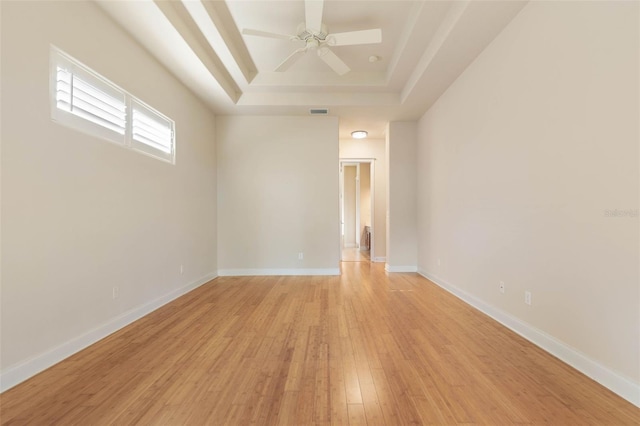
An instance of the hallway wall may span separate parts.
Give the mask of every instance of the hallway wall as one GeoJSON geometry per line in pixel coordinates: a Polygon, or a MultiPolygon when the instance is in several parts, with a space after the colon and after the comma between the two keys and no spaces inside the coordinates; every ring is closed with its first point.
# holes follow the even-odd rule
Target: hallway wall
{"type": "Polygon", "coordinates": [[[375,258],[371,261],[384,262],[386,258],[386,221],[387,199],[386,192],[387,180],[385,166],[386,159],[384,139],[340,139],[339,152],[340,159],[359,158],[369,158],[374,159],[374,179],[373,186],[374,208],[372,213],[374,225],[372,232],[373,236],[373,248],[372,252],[375,258]]]}
{"type": "Polygon", "coordinates": [[[357,166],[345,165],[343,168],[343,180],[344,191],[343,195],[344,199],[344,232],[343,247],[348,248],[356,247],[356,235],[357,231],[356,226],[356,172],[357,166]]]}

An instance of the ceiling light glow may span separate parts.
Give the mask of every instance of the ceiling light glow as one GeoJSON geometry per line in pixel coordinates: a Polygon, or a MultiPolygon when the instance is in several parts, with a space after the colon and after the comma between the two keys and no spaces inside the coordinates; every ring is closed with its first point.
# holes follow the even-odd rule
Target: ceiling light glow
{"type": "Polygon", "coordinates": [[[353,131],[351,134],[352,138],[357,139],[362,139],[367,137],[368,133],[367,131],[361,130],[356,130],[358,131],[353,131]]]}

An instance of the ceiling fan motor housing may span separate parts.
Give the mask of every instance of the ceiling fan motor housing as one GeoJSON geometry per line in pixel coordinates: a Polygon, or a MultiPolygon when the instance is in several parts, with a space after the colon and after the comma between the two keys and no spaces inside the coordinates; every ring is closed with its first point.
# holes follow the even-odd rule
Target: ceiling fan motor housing
{"type": "Polygon", "coordinates": [[[297,37],[302,41],[306,42],[308,46],[310,40],[316,40],[318,45],[319,44],[325,41],[328,34],[328,30],[325,24],[321,24],[321,28],[320,32],[315,33],[310,30],[306,28],[306,24],[303,22],[298,25],[297,32],[297,37]]]}

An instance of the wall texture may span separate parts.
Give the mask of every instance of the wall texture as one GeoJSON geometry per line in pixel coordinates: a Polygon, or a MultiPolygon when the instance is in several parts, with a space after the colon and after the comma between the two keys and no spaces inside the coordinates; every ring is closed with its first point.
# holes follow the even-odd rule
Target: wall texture
{"type": "Polygon", "coordinates": [[[381,262],[385,260],[386,252],[386,221],[387,199],[387,189],[385,143],[385,139],[340,139],[339,146],[340,159],[375,159],[373,166],[374,168],[373,194],[374,200],[373,222],[374,228],[372,233],[373,247],[372,256],[376,256],[372,260],[381,262]]]}
{"type": "Polygon", "coordinates": [[[275,274],[338,274],[340,254],[339,201],[338,121],[336,117],[238,116],[220,116],[216,119],[218,171],[218,265],[220,275],[275,274]],[[304,260],[297,259],[300,252],[304,253],[304,260]]]}
{"type": "Polygon", "coordinates": [[[579,367],[619,390],[640,404],[640,329],[638,120],[639,64],[638,2],[530,2],[422,118],[419,125],[418,180],[419,267],[420,271],[492,311],[506,313],[510,321],[566,353],[579,367]],[[532,306],[524,304],[524,291],[532,292],[532,306]],[[498,293],[499,281],[505,281],[506,294],[498,293]]]}
{"type": "Polygon", "coordinates": [[[214,115],[91,2],[2,2],[2,67],[1,71],[2,107],[2,213],[1,266],[2,388],[9,387],[187,290],[213,277],[216,270],[216,180],[214,115]],[[177,138],[176,165],[171,165],[51,122],[49,106],[49,50],[52,43],[176,121],[177,138]],[[111,298],[114,286],[119,287],[119,298],[111,298]]]}

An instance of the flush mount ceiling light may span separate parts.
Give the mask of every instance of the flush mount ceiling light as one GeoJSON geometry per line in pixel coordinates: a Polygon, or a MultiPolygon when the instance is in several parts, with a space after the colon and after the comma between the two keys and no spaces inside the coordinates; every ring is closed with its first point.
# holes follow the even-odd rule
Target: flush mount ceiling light
{"type": "Polygon", "coordinates": [[[358,131],[353,131],[351,134],[352,138],[357,139],[362,139],[367,137],[368,133],[367,131],[361,130],[356,130],[358,131]]]}

